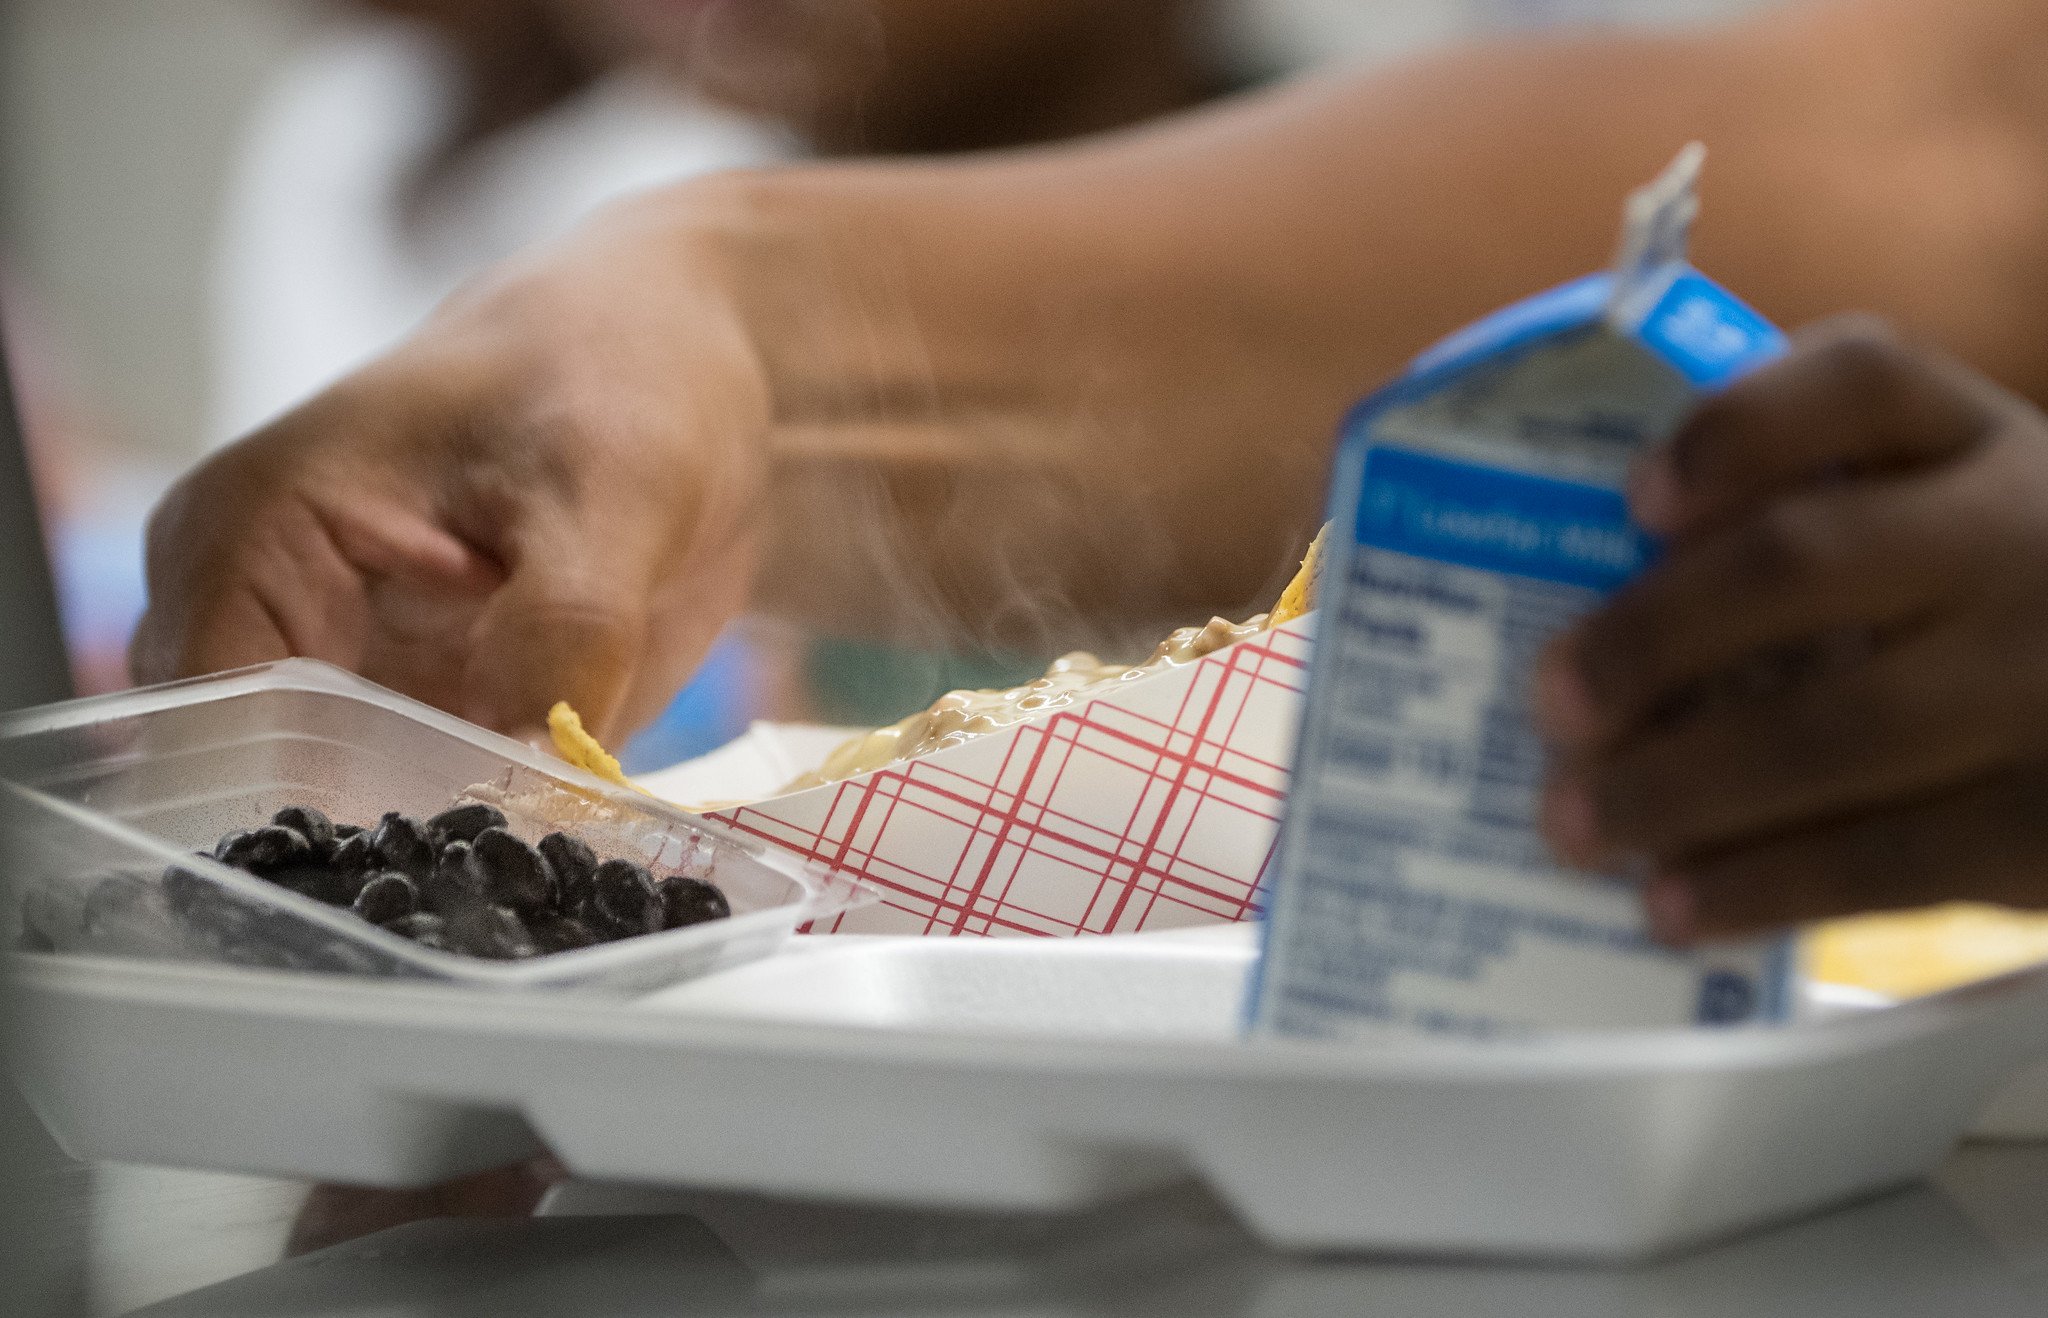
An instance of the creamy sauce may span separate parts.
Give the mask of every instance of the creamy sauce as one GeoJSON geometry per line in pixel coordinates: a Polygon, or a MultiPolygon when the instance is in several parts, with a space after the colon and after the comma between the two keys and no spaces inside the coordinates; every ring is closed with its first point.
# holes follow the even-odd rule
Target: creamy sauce
{"type": "Polygon", "coordinates": [[[786,793],[837,781],[960,744],[992,732],[1085,703],[1129,681],[1192,662],[1267,629],[1271,624],[1264,613],[1240,624],[1214,617],[1204,626],[1177,629],[1138,665],[1105,664],[1089,652],[1073,652],[1055,660],[1043,677],[1007,690],[958,690],[941,697],[929,709],[841,744],[816,771],[799,776],[782,790],[786,793]]]}
{"type": "MultiPolygon", "coordinates": [[[[799,776],[775,794],[781,795],[838,781],[951,746],[1094,699],[1123,683],[1193,662],[1255,634],[1291,622],[1313,608],[1327,526],[1311,544],[1300,568],[1270,612],[1236,624],[1219,617],[1202,626],[1177,629],[1143,663],[1107,665],[1088,652],[1073,652],[1055,661],[1042,678],[1007,690],[956,691],[897,723],[851,739],[837,748],[817,770],[799,776]]],[[[618,762],[585,729],[577,712],[564,701],[549,710],[548,724],[557,754],[569,763],[636,791],[644,790],[625,777],[618,762]]],[[[734,800],[686,807],[699,813],[744,804],[734,800]]],[[[609,808],[592,801],[591,809],[609,808]]]]}
{"type": "Polygon", "coordinates": [[[836,749],[819,768],[788,783],[779,795],[838,781],[956,745],[1005,728],[1085,703],[1127,682],[1194,661],[1258,633],[1294,620],[1312,609],[1326,527],[1312,543],[1302,565],[1270,612],[1236,624],[1217,616],[1203,626],[1177,629],[1144,662],[1129,665],[1106,664],[1088,652],[1072,652],[1055,661],[1042,678],[1005,690],[960,690],[944,695],[929,708],[893,724],[848,740],[836,749]]]}

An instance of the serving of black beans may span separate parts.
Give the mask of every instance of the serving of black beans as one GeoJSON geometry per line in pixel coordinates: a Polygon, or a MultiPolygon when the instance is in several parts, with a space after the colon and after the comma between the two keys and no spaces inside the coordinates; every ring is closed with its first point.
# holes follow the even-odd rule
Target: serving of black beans
{"type": "Polygon", "coordinates": [[[610,939],[622,938],[659,930],[661,909],[651,875],[647,869],[630,861],[615,858],[601,863],[593,875],[591,895],[580,911],[584,922],[601,936],[610,939]]]}
{"type": "Polygon", "coordinates": [[[488,827],[476,835],[468,855],[468,868],[477,889],[490,901],[523,913],[555,905],[558,882],[549,863],[539,851],[500,826],[488,827]]]}
{"type": "Polygon", "coordinates": [[[413,914],[419,909],[419,893],[411,878],[397,872],[387,872],[376,875],[364,884],[353,900],[351,908],[361,918],[376,924],[387,924],[413,914]]]}
{"type": "Polygon", "coordinates": [[[366,874],[378,868],[378,858],[372,843],[372,834],[366,830],[359,829],[345,835],[338,834],[338,839],[328,861],[332,868],[345,873],[366,874]]]}
{"type": "Polygon", "coordinates": [[[373,851],[385,867],[404,873],[418,880],[427,876],[433,869],[438,849],[432,844],[420,823],[397,812],[388,812],[381,818],[372,835],[371,844],[373,851]]]}
{"type": "Polygon", "coordinates": [[[438,915],[423,911],[400,917],[388,923],[386,928],[423,945],[446,951],[448,946],[445,937],[445,921],[438,915]]]}
{"type": "Polygon", "coordinates": [[[345,871],[312,862],[306,862],[272,871],[263,876],[280,886],[330,905],[345,906],[352,904],[365,884],[366,876],[359,872],[345,871]]]}
{"type": "Polygon", "coordinates": [[[468,803],[453,807],[434,816],[426,821],[426,831],[437,846],[445,847],[448,843],[457,841],[473,843],[481,833],[489,829],[503,829],[507,822],[503,812],[485,803],[468,803]]]}
{"type": "Polygon", "coordinates": [[[573,912],[581,907],[590,895],[591,883],[599,861],[593,850],[581,840],[563,832],[552,832],[541,839],[536,848],[553,870],[557,883],[557,898],[560,909],[566,912],[573,912]]]}
{"type": "Polygon", "coordinates": [[[416,880],[421,905],[426,910],[441,914],[476,902],[479,897],[473,886],[468,864],[469,845],[465,843],[451,842],[441,852],[427,875],[416,880]]]}
{"type": "Polygon", "coordinates": [[[323,859],[331,855],[337,839],[334,825],[324,813],[314,808],[305,806],[288,806],[273,815],[273,823],[293,830],[306,840],[315,856],[323,859]]]}
{"type": "Polygon", "coordinates": [[[703,880],[683,875],[677,875],[661,880],[656,888],[661,910],[660,925],[662,929],[680,928],[726,917],[731,913],[726,897],[717,887],[703,880]]]}
{"type": "MultiPolygon", "coordinates": [[[[723,892],[701,878],[677,874],[659,879],[642,864],[622,858],[601,859],[587,843],[565,832],[551,832],[532,845],[513,833],[503,812],[487,804],[466,801],[423,821],[397,812],[386,813],[371,827],[337,822],[310,806],[286,806],[265,823],[229,833],[206,856],[355,915],[423,946],[492,960],[517,960],[725,918],[732,913],[723,892]]],[[[182,916],[234,914],[237,930],[256,916],[196,874],[175,867],[165,874],[162,890],[168,908],[182,916]]],[[[110,887],[92,908],[95,918],[111,919],[136,899],[133,889],[110,887]]]]}
{"type": "Polygon", "coordinates": [[[446,915],[444,935],[451,950],[486,959],[499,960],[524,959],[538,954],[538,948],[518,915],[507,908],[486,902],[479,902],[452,911],[446,915]]]}
{"type": "Polygon", "coordinates": [[[538,949],[543,953],[568,950],[595,945],[601,939],[582,922],[553,910],[540,910],[528,914],[526,918],[527,927],[538,949]]]}
{"type": "Polygon", "coordinates": [[[85,897],[80,919],[86,931],[97,932],[128,917],[131,912],[148,904],[153,894],[150,885],[138,875],[115,874],[95,885],[85,897]]]}
{"type": "Polygon", "coordinates": [[[315,859],[307,838],[287,826],[272,824],[228,835],[221,840],[215,855],[222,863],[263,875],[315,859]]]}

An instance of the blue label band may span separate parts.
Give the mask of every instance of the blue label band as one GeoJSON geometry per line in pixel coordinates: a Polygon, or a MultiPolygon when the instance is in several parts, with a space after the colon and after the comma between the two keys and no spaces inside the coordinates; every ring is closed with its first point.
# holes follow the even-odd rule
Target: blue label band
{"type": "Polygon", "coordinates": [[[1457,565],[1588,588],[1607,593],[1636,575],[1654,558],[1654,543],[1630,523],[1624,495],[1614,490],[1463,463],[1396,448],[1376,446],[1367,454],[1355,535],[1363,545],[1457,565]]]}
{"type": "Polygon", "coordinates": [[[1697,272],[1688,271],[1676,279],[1638,330],[1641,340],[1682,373],[1692,385],[1704,391],[1720,388],[1757,366],[1785,352],[1788,343],[1785,335],[1751,308],[1697,272]]]}

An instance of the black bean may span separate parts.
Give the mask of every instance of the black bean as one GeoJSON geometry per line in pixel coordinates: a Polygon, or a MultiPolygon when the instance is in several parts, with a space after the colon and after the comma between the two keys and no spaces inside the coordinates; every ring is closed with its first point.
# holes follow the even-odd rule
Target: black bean
{"type": "Polygon", "coordinates": [[[413,914],[419,909],[420,899],[418,890],[410,878],[401,873],[392,871],[375,875],[364,884],[354,898],[352,908],[358,916],[373,923],[385,924],[413,914]]]}
{"type": "Polygon", "coordinates": [[[336,840],[336,830],[331,820],[322,812],[310,806],[294,805],[281,808],[272,818],[271,823],[293,829],[305,838],[315,855],[324,858],[332,854],[336,840]]]}
{"type": "Polygon", "coordinates": [[[234,952],[242,941],[247,941],[256,924],[257,910],[208,878],[174,865],[163,874],[161,886],[167,906],[195,940],[225,952],[234,952]]]}
{"type": "Polygon", "coordinates": [[[304,939],[296,934],[293,920],[279,918],[281,913],[241,906],[221,913],[224,917],[206,931],[212,944],[222,957],[237,964],[280,969],[298,969],[304,964],[301,952],[304,939]]]}
{"type": "Polygon", "coordinates": [[[92,934],[145,910],[152,904],[156,890],[143,878],[130,874],[115,874],[96,882],[84,899],[79,919],[83,933],[92,934]]]}
{"type": "Polygon", "coordinates": [[[600,863],[593,876],[591,897],[582,912],[586,923],[601,936],[611,940],[659,930],[661,905],[654,891],[652,877],[644,867],[622,858],[600,863]]]}
{"type": "Polygon", "coordinates": [[[599,863],[595,854],[587,844],[567,833],[553,832],[543,837],[538,844],[538,851],[549,863],[557,878],[559,908],[565,912],[573,912],[586,903],[590,895],[592,879],[599,863]]]}
{"type": "Polygon", "coordinates": [[[511,960],[534,956],[539,952],[528,930],[516,914],[503,906],[480,902],[450,913],[446,921],[445,936],[451,949],[484,959],[511,960]]]}
{"type": "Polygon", "coordinates": [[[360,831],[340,837],[329,859],[329,864],[339,872],[364,875],[381,868],[381,862],[376,853],[370,832],[360,831]]]}
{"type": "Polygon", "coordinates": [[[713,885],[700,879],[677,875],[662,880],[656,888],[661,904],[661,929],[673,929],[728,917],[731,913],[729,903],[723,893],[713,885]]]}
{"type": "Polygon", "coordinates": [[[580,921],[555,911],[543,909],[526,914],[525,920],[537,949],[543,954],[577,949],[594,945],[600,941],[596,934],[580,921]]]}
{"type": "Polygon", "coordinates": [[[338,870],[326,865],[308,863],[288,867],[264,875],[278,885],[333,906],[346,907],[351,905],[363,885],[364,877],[362,873],[338,870]]]}
{"type": "Polygon", "coordinates": [[[492,902],[523,912],[548,907],[555,901],[557,886],[555,876],[550,866],[538,851],[505,829],[493,827],[478,834],[469,851],[470,872],[479,892],[492,902]]]}
{"type": "Polygon", "coordinates": [[[35,929],[62,950],[104,950],[157,955],[173,951],[182,941],[186,920],[174,918],[163,890],[148,877],[129,871],[118,871],[84,880],[91,886],[82,888],[54,881],[29,887],[18,894],[18,916],[24,930],[35,929]]]}
{"type": "Polygon", "coordinates": [[[305,837],[293,829],[278,825],[266,825],[234,836],[225,841],[217,857],[221,862],[259,875],[308,862],[313,859],[313,850],[305,837]]]}
{"type": "Polygon", "coordinates": [[[368,834],[369,830],[359,825],[343,823],[337,823],[333,826],[337,842],[344,841],[351,837],[368,834]]]}
{"type": "Polygon", "coordinates": [[[430,872],[423,878],[415,878],[421,904],[424,909],[444,915],[477,904],[481,899],[468,863],[469,844],[456,842],[444,848],[430,872]]]}
{"type": "MultiPolygon", "coordinates": [[[[420,911],[398,917],[383,924],[389,931],[425,944],[429,937],[440,940],[445,930],[445,922],[442,917],[428,912],[420,911]]],[[[445,948],[445,941],[434,944],[445,948]]]]}
{"type": "Polygon", "coordinates": [[[213,881],[180,866],[172,866],[165,871],[160,882],[167,904],[182,919],[223,901],[222,890],[213,881]]]}
{"type": "Polygon", "coordinates": [[[211,879],[180,866],[165,869],[161,885],[164,890],[164,903],[173,915],[189,923],[204,923],[222,911],[248,911],[241,898],[211,879]]]}
{"type": "Polygon", "coordinates": [[[404,873],[418,881],[425,878],[433,871],[436,853],[420,824],[396,811],[384,814],[372,836],[372,845],[384,867],[404,873]]]}
{"type": "Polygon", "coordinates": [[[487,829],[505,827],[507,820],[501,811],[485,803],[469,803],[453,807],[430,818],[426,824],[426,832],[437,847],[445,847],[448,843],[458,841],[472,843],[487,829]]]}
{"type": "Polygon", "coordinates": [[[258,945],[245,950],[244,959],[291,969],[350,969],[347,957],[337,958],[337,942],[332,932],[322,924],[295,911],[281,908],[258,913],[251,927],[251,943],[258,945]]]}

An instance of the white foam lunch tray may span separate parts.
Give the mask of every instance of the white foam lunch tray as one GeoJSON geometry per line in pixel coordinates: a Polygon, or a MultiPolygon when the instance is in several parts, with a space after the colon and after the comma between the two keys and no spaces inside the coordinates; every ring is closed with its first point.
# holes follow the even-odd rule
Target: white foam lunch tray
{"type": "Polygon", "coordinates": [[[1055,940],[799,939],[791,952],[629,1002],[86,957],[23,956],[20,983],[34,1022],[22,1066],[23,1088],[74,1155],[397,1186],[428,1183],[550,1149],[579,1178],[891,1203],[1060,1210],[1191,1177],[1207,1182],[1261,1237],[1279,1246],[1616,1261],[1651,1255],[1916,1179],[1940,1161],[2002,1081],[2048,1050],[2048,973],[2036,971],[1900,1007],[1778,1029],[1599,1034],[1491,1044],[1408,1038],[1367,1046],[1236,1039],[1231,1024],[1249,952],[1240,933],[1055,940]]]}

